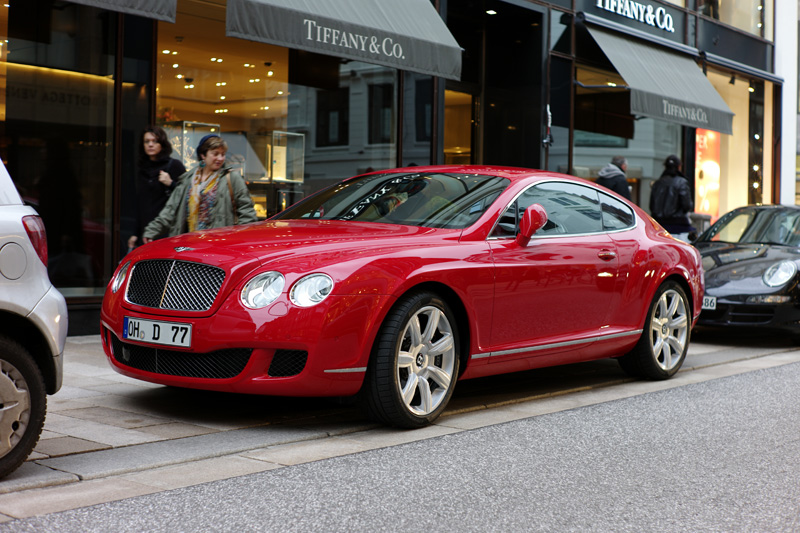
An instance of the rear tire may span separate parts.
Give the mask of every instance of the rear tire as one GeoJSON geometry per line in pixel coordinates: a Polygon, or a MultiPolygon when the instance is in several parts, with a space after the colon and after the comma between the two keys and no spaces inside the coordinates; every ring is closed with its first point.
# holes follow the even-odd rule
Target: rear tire
{"type": "Polygon", "coordinates": [[[667,281],[658,289],[650,306],[642,334],[636,346],[627,354],[617,359],[624,372],[633,376],[656,380],[668,379],[680,369],[687,353],[690,339],[691,329],[690,307],[688,298],[682,287],[674,281],[667,281]]]}
{"type": "Polygon", "coordinates": [[[363,400],[369,416],[377,421],[404,428],[418,428],[430,424],[443,412],[453,393],[458,375],[460,348],[455,317],[445,302],[434,293],[422,291],[412,293],[402,298],[388,314],[381,327],[374,346],[366,379],[363,400]]]}
{"type": "Polygon", "coordinates": [[[0,468],[0,478],[7,476],[19,467],[31,453],[39,439],[45,420],[47,399],[42,375],[31,354],[19,344],[4,337],[0,337],[0,468]]]}

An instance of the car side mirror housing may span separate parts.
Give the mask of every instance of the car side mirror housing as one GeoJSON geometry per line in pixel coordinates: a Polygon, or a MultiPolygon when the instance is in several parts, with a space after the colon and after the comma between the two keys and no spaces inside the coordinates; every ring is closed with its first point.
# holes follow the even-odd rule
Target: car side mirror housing
{"type": "Polygon", "coordinates": [[[527,246],[533,234],[544,226],[548,219],[547,214],[543,206],[539,204],[531,204],[525,211],[520,222],[520,230],[516,237],[517,244],[523,247],[527,246]]]}

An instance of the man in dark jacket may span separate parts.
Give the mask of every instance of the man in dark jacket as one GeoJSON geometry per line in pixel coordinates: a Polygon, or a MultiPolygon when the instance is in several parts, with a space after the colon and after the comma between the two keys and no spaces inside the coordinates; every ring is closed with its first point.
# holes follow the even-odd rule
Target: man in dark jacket
{"type": "Polygon", "coordinates": [[[632,200],[625,173],[627,169],[627,160],[622,156],[614,156],[609,164],[599,171],[596,183],[617,193],[627,199],[632,200]]]}
{"type": "Polygon", "coordinates": [[[694,204],[692,194],[688,180],[681,171],[681,160],[675,155],[670,155],[665,159],[664,164],[665,169],[660,178],[653,183],[650,200],[650,209],[652,217],[677,238],[687,241],[691,240],[696,230],[691,224],[688,214],[694,210],[694,204]]]}

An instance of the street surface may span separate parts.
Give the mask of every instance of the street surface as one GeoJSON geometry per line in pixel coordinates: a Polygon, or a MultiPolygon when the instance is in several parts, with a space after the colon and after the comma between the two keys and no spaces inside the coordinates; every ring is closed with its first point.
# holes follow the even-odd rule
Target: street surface
{"type": "Polygon", "coordinates": [[[258,398],[169,389],[129,380],[108,369],[96,337],[69,338],[64,389],[50,401],[50,414],[36,456],[0,485],[0,512],[7,517],[0,531],[186,531],[208,529],[371,531],[427,528],[436,530],[799,531],[800,474],[798,432],[800,349],[779,337],[698,331],[683,370],[672,380],[657,383],[630,380],[610,360],[460,383],[450,409],[432,428],[401,432],[367,423],[355,408],[325,400],[258,398]]]}

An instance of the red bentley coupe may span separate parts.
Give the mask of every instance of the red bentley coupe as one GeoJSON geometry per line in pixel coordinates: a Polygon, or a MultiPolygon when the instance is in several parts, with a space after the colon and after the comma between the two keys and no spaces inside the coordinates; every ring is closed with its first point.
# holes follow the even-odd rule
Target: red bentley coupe
{"type": "Polygon", "coordinates": [[[590,182],[552,172],[480,166],[434,166],[387,170],[350,178],[308,197],[269,220],[248,225],[191,233],[150,243],[126,256],[109,282],[102,308],[102,339],[110,364],[119,372],[135,378],[173,386],[245,393],[293,396],[359,396],[373,418],[401,427],[419,427],[434,421],[446,407],[458,380],[615,356],[627,373],[650,379],[666,379],[678,371],[687,353],[691,328],[700,313],[704,289],[699,253],[691,246],[673,238],[641,209],[590,182]]]}

